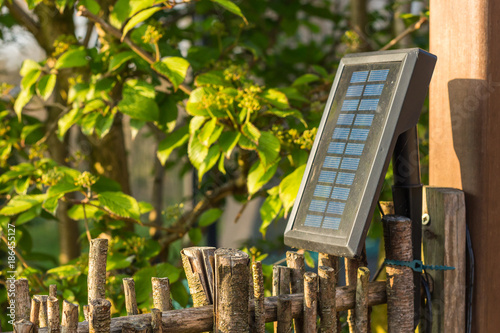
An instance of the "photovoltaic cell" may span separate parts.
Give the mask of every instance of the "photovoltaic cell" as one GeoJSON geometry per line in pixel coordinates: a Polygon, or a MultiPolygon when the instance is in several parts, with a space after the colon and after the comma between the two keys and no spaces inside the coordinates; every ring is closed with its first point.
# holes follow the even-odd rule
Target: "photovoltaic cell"
{"type": "Polygon", "coordinates": [[[354,99],[350,100],[344,100],[341,110],[342,111],[356,111],[359,103],[359,100],[357,99],[354,99]]]}
{"type": "Polygon", "coordinates": [[[350,128],[342,128],[338,127],[336,128],[335,129],[332,138],[334,139],[347,140],[349,136],[350,130],[350,128]]]}
{"type": "Polygon", "coordinates": [[[316,187],[313,195],[319,197],[328,198],[330,195],[332,187],[330,186],[320,185],[316,185],[316,187]]]}
{"type": "Polygon", "coordinates": [[[313,227],[317,227],[317,228],[321,227],[321,223],[323,218],[319,215],[307,215],[305,221],[304,225],[306,226],[313,227]]]}
{"type": "Polygon", "coordinates": [[[363,95],[366,96],[380,96],[383,90],[384,84],[374,84],[372,85],[367,85],[365,90],[364,91],[363,95]]]}
{"type": "Polygon", "coordinates": [[[342,215],[345,207],[345,203],[341,202],[331,201],[328,205],[327,213],[331,214],[342,215]]]}
{"type": "Polygon", "coordinates": [[[358,129],[354,128],[356,129],[352,129],[349,139],[350,140],[361,141],[365,141],[367,138],[369,131],[368,129],[358,129]]]}
{"type": "Polygon", "coordinates": [[[354,123],[355,126],[371,126],[374,118],[374,115],[370,114],[358,114],[354,123]]]}
{"type": "Polygon", "coordinates": [[[388,69],[383,69],[385,70],[372,70],[368,79],[369,82],[378,81],[386,81],[389,71],[388,69]]]}
{"type": "Polygon", "coordinates": [[[336,176],[336,172],[330,171],[322,170],[319,177],[319,182],[328,183],[332,183],[332,185],[334,181],[336,176]]]}
{"type": "Polygon", "coordinates": [[[355,155],[360,156],[362,153],[364,146],[364,144],[350,143],[348,143],[346,149],[345,154],[348,155],[355,155]]]}
{"type": "Polygon", "coordinates": [[[340,157],[328,156],[325,159],[323,166],[325,168],[332,168],[337,169],[339,166],[341,158],[340,157]]]}
{"type": "Polygon", "coordinates": [[[358,110],[367,111],[376,111],[379,101],[379,99],[363,99],[359,105],[359,106],[358,110]]]}
{"type": "Polygon", "coordinates": [[[339,125],[352,125],[354,118],[355,115],[353,114],[340,114],[337,123],[339,125]]]}
{"type": "Polygon", "coordinates": [[[342,154],[344,153],[345,143],[341,142],[331,142],[328,149],[328,153],[331,154],[342,154]]]}
{"type": "Polygon", "coordinates": [[[326,216],[323,222],[323,228],[330,229],[338,230],[340,225],[340,218],[330,217],[326,216]]]}
{"type": "Polygon", "coordinates": [[[349,86],[347,90],[346,95],[348,97],[355,97],[360,96],[362,95],[364,86],[362,85],[357,85],[353,86],[349,86]]]}
{"type": "Polygon", "coordinates": [[[359,72],[354,72],[352,75],[350,82],[353,83],[365,82],[368,76],[368,72],[370,71],[357,71],[359,72]]]}
{"type": "Polygon", "coordinates": [[[323,213],[325,211],[327,203],[327,201],[316,200],[312,200],[309,209],[311,211],[323,213]]]}
{"type": "Polygon", "coordinates": [[[353,170],[353,171],[357,170],[359,163],[360,159],[358,158],[348,158],[346,157],[342,159],[341,169],[348,170],[353,170]]]}
{"type": "Polygon", "coordinates": [[[352,185],[354,178],[355,174],[353,173],[351,173],[339,172],[337,179],[335,183],[337,184],[344,185],[352,185]]]}
{"type": "Polygon", "coordinates": [[[349,188],[335,187],[334,187],[331,197],[332,199],[345,200],[343,201],[347,200],[350,190],[349,188]]]}

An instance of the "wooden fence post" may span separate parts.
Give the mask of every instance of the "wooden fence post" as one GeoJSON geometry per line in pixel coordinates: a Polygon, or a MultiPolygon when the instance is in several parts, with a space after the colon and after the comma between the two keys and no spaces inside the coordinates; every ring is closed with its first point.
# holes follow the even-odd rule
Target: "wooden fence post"
{"type": "Polygon", "coordinates": [[[123,283],[125,299],[126,311],[128,316],[133,315],[137,315],[138,313],[137,303],[136,299],[135,284],[133,278],[123,278],[123,283]]]}
{"type": "MultiPolygon", "coordinates": [[[[346,285],[351,286],[356,286],[357,280],[357,272],[360,267],[367,267],[366,249],[364,245],[362,250],[361,257],[353,259],[349,258],[345,258],[344,265],[345,263],[345,273],[346,285]]],[[[355,319],[354,310],[348,310],[347,320],[349,327],[349,332],[352,333],[355,331],[355,319]]]]}
{"type": "Polygon", "coordinates": [[[215,264],[216,268],[215,277],[215,298],[214,307],[215,315],[214,332],[216,333],[237,332],[249,332],[249,314],[248,310],[249,302],[248,292],[249,284],[249,258],[247,254],[241,251],[232,249],[219,249],[215,251],[215,264]]]}
{"type": "Polygon", "coordinates": [[[277,312],[277,333],[292,333],[292,301],[289,295],[278,295],[277,312]]]}
{"type": "MultiPolygon", "coordinates": [[[[408,267],[392,265],[386,265],[387,281],[387,299],[388,333],[399,333],[414,332],[414,313],[413,270],[408,267]]],[[[385,215],[382,219],[384,230],[384,235],[386,258],[390,260],[409,261],[413,260],[411,220],[403,216],[389,215],[385,215]]]]}
{"type": "Polygon", "coordinates": [[[69,302],[65,300],[63,303],[62,319],[61,324],[61,333],[77,333],[78,325],[78,305],[69,302]]]}
{"type": "Polygon", "coordinates": [[[106,264],[108,248],[108,239],[92,239],[90,244],[89,257],[88,282],[88,304],[90,305],[92,300],[99,299],[105,299],[106,268],[106,264]]]}
{"type": "MultiPolygon", "coordinates": [[[[291,274],[291,285],[292,293],[304,293],[304,280],[303,276],[305,272],[305,263],[303,254],[292,251],[287,251],[286,256],[287,262],[287,266],[292,269],[291,274]]],[[[302,318],[295,318],[294,321],[295,333],[303,333],[303,322],[302,318]]]]}
{"type": "Polygon", "coordinates": [[[29,294],[29,284],[27,279],[23,278],[15,280],[15,307],[16,321],[24,319],[29,321],[30,317],[31,307],[31,300],[29,294]]]}
{"type": "Polygon", "coordinates": [[[355,318],[355,333],[366,333],[370,331],[368,326],[370,322],[369,318],[368,301],[368,287],[370,272],[367,267],[359,267],[357,274],[356,295],[355,318]]]}
{"type": "Polygon", "coordinates": [[[49,286],[49,296],[56,297],[57,297],[57,286],[56,284],[52,284],[50,285],[49,286]]]}
{"type": "Polygon", "coordinates": [[[304,275],[304,326],[303,331],[308,333],[311,332],[316,332],[317,310],[318,287],[318,283],[317,274],[312,272],[306,272],[304,275]]]}
{"type": "Polygon", "coordinates": [[[152,277],[153,303],[155,308],[161,311],[168,311],[172,309],[172,303],[170,295],[170,289],[169,278],[167,277],[162,278],[152,277]]]}
{"type": "Polygon", "coordinates": [[[33,333],[34,331],[34,325],[30,321],[25,319],[21,319],[21,320],[15,322],[13,326],[14,328],[14,332],[17,333],[33,333]]]}
{"type": "Polygon", "coordinates": [[[110,333],[111,316],[110,312],[111,304],[108,300],[104,299],[94,299],[89,305],[89,333],[110,333]]]}
{"type": "Polygon", "coordinates": [[[215,247],[191,247],[182,250],[181,255],[182,261],[189,287],[190,293],[193,299],[194,307],[198,307],[213,304],[213,262],[215,247]]]}
{"type": "Polygon", "coordinates": [[[38,300],[39,300],[40,304],[39,313],[39,322],[38,324],[39,328],[43,328],[48,326],[48,315],[47,302],[48,296],[46,295],[35,295],[34,298],[38,300]]]}
{"type": "Polygon", "coordinates": [[[49,296],[47,300],[48,316],[48,332],[51,333],[59,333],[60,331],[60,311],[59,302],[57,298],[52,296],[49,296]]]}
{"type": "Polygon", "coordinates": [[[260,261],[252,262],[252,271],[254,292],[254,296],[253,301],[255,310],[254,311],[254,315],[253,326],[254,332],[259,333],[265,333],[265,323],[264,300],[265,297],[264,292],[264,281],[262,269],[262,264],[260,261]]]}
{"type": "Polygon", "coordinates": [[[33,298],[31,302],[30,320],[33,324],[33,331],[34,333],[38,333],[39,323],[40,303],[39,299],[33,298]]]}
{"type": "Polygon", "coordinates": [[[162,311],[156,308],[153,308],[151,312],[151,320],[152,332],[155,333],[162,333],[163,330],[162,325],[162,311]]]}
{"type": "Polygon", "coordinates": [[[325,266],[318,266],[319,286],[319,302],[320,328],[321,332],[328,333],[337,333],[337,322],[336,299],[336,272],[334,268],[325,266]]]}

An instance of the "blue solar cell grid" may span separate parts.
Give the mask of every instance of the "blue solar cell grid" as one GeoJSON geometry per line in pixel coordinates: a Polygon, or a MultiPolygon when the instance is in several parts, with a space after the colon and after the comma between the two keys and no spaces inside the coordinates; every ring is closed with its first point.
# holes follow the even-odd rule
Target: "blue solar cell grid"
{"type": "Polygon", "coordinates": [[[316,198],[311,201],[308,211],[312,213],[306,216],[304,226],[338,230],[355,177],[370,129],[373,124],[379,102],[378,96],[382,94],[389,71],[387,68],[382,70],[358,71],[353,73],[350,80],[351,85],[347,89],[344,100],[334,130],[331,141],[328,146],[327,153],[320,172],[318,182],[323,184],[316,184],[313,195],[316,198]]]}

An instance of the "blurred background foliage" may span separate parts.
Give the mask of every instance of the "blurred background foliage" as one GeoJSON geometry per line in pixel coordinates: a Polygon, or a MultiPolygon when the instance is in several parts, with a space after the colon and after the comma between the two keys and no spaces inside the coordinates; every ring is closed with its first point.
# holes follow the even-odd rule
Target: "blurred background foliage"
{"type": "MultiPolygon", "coordinates": [[[[16,273],[29,279],[32,294],[47,294],[49,284],[56,284],[61,298],[82,305],[86,304],[86,281],[89,238],[104,237],[109,239],[107,294],[113,305],[113,316],[125,315],[122,277],[134,277],[140,311],[151,309],[151,276],[170,277],[175,307],[191,306],[179,258],[179,249],[192,245],[217,244],[217,225],[225,223],[221,217],[230,198],[242,208],[231,220],[238,221],[251,201],[258,202],[260,232],[247,241],[245,249],[256,260],[264,260],[264,274],[272,276],[272,265],[285,249],[281,238],[266,232],[273,222],[281,223],[291,209],[340,58],[347,53],[405,47],[428,48],[427,4],[420,1],[322,1],[259,0],[232,2],[228,0],[174,1],[91,0],[73,1],[1,1],[0,29],[4,44],[20,42],[17,32],[29,35],[30,51],[19,69],[19,78],[2,82],[0,109],[0,225],[5,233],[8,223],[16,227],[16,273]],[[43,56],[33,57],[36,49],[43,56]]],[[[419,129],[423,183],[427,183],[428,145],[427,106],[422,113],[419,129]]],[[[376,259],[382,231],[376,212],[367,243],[369,252],[376,259]]],[[[5,286],[7,267],[6,237],[2,234],[1,260],[2,268],[1,283],[5,286]]],[[[391,200],[392,172],[390,168],[380,199],[391,200]]],[[[0,292],[0,308],[7,308],[7,293],[0,292]]],[[[12,330],[5,317],[1,317],[2,330],[12,330]]],[[[314,254],[305,253],[308,265],[314,266],[314,254]]]]}

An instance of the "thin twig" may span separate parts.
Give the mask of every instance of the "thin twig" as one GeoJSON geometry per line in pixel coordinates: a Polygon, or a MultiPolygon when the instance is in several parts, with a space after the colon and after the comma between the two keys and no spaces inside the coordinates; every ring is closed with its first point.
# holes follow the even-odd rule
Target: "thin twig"
{"type": "Polygon", "coordinates": [[[15,0],[10,1],[5,1],[4,4],[9,10],[9,13],[22,25],[30,32],[36,37],[39,36],[40,27],[38,23],[26,12],[23,9],[15,0]]]}
{"type": "Polygon", "coordinates": [[[392,40],[379,50],[382,51],[387,50],[396,44],[408,35],[413,32],[420,29],[422,25],[428,21],[427,17],[424,16],[420,18],[420,20],[409,27],[399,35],[392,40]]]}
{"type": "Polygon", "coordinates": [[[89,243],[90,244],[92,239],[89,230],[88,219],[87,219],[85,203],[84,202],[82,206],[84,218],[84,222],[86,230],[86,232],[89,243]]]}

